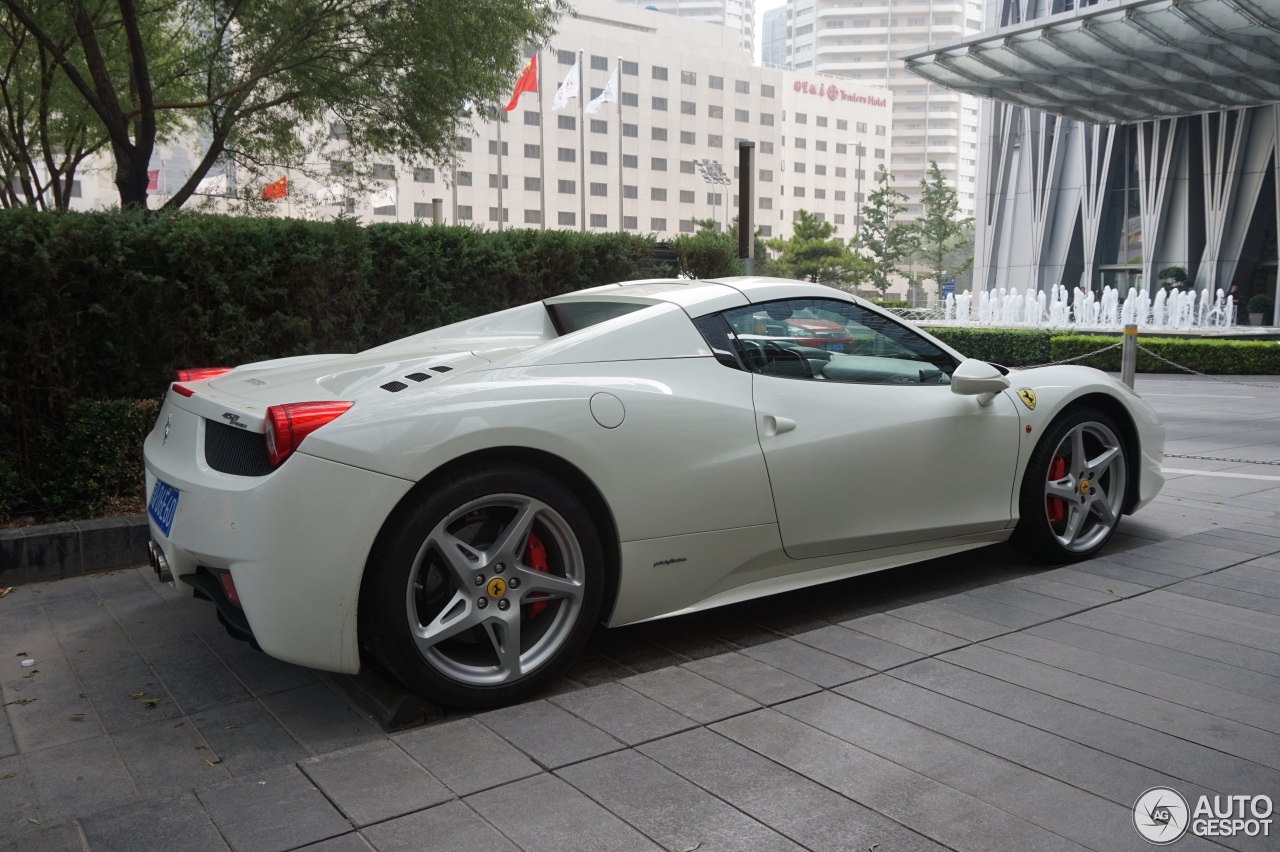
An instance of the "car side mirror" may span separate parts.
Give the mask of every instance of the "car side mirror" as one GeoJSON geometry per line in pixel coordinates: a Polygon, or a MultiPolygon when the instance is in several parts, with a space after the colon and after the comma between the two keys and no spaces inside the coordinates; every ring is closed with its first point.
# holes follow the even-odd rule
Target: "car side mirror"
{"type": "Polygon", "coordinates": [[[954,371],[951,378],[951,388],[954,393],[962,395],[976,396],[979,404],[984,407],[990,404],[996,395],[1011,386],[1008,378],[995,367],[988,363],[977,359],[965,359],[954,371]]]}

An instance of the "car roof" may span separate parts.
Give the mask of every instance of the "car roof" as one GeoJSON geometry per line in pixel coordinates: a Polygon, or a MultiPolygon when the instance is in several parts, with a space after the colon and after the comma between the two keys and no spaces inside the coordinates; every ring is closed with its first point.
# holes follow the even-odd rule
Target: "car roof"
{"type": "Polygon", "coordinates": [[[694,317],[756,302],[787,298],[839,298],[848,302],[852,297],[847,293],[813,283],[761,276],[733,276],[715,279],[647,279],[609,284],[546,299],[546,305],[580,301],[639,301],[651,304],[665,302],[679,305],[694,317]]]}

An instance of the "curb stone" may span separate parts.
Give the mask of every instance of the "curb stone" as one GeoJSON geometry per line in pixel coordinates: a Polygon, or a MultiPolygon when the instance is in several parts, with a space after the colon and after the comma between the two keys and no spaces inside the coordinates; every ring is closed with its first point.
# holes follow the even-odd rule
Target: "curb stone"
{"type": "Polygon", "coordinates": [[[149,532],[145,514],[48,524],[0,530],[0,585],[13,586],[56,580],[140,564],[146,561],[146,548],[149,532]]]}

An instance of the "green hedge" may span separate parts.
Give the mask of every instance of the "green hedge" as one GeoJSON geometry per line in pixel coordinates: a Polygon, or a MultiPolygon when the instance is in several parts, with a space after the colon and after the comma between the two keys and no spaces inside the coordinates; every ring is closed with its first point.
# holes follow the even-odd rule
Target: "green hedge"
{"type": "Polygon", "coordinates": [[[299,354],[355,351],[446,323],[601,283],[651,276],[654,240],[631,235],[519,230],[490,233],[465,228],[394,224],[363,227],[351,221],[315,222],[180,213],[175,215],[117,213],[48,214],[14,208],[0,211],[0,438],[0,521],[17,512],[51,518],[81,516],[102,508],[114,492],[101,465],[68,481],[69,440],[128,449],[129,477],[139,483],[138,449],[145,426],[120,413],[161,392],[177,367],[227,365],[299,354]],[[127,409],[102,409],[94,427],[83,406],[109,400],[127,409]]]}
{"type": "MultiPolygon", "coordinates": [[[[1119,342],[1121,335],[1075,335],[1049,329],[1001,329],[947,326],[926,328],[930,333],[967,356],[1012,367],[1034,366],[1080,356],[1119,342]]],[[[1140,345],[1168,360],[1202,373],[1280,375],[1280,342],[1148,337],[1139,335],[1140,345]]],[[[1121,370],[1121,351],[1117,348],[1074,363],[1114,372],[1121,370]]],[[[1139,350],[1136,371],[1148,373],[1185,373],[1139,350]]]]}

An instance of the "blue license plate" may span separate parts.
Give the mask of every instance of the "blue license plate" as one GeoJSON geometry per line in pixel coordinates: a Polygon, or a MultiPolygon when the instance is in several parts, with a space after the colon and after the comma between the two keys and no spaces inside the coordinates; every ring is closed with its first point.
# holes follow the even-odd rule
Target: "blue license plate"
{"type": "Polygon", "coordinates": [[[177,489],[157,478],[148,505],[148,514],[156,523],[165,537],[169,536],[171,528],[178,504],[180,493],[177,489]]]}
{"type": "Polygon", "coordinates": [[[835,352],[845,352],[845,344],[837,343],[828,343],[823,347],[827,350],[835,352]]]}

